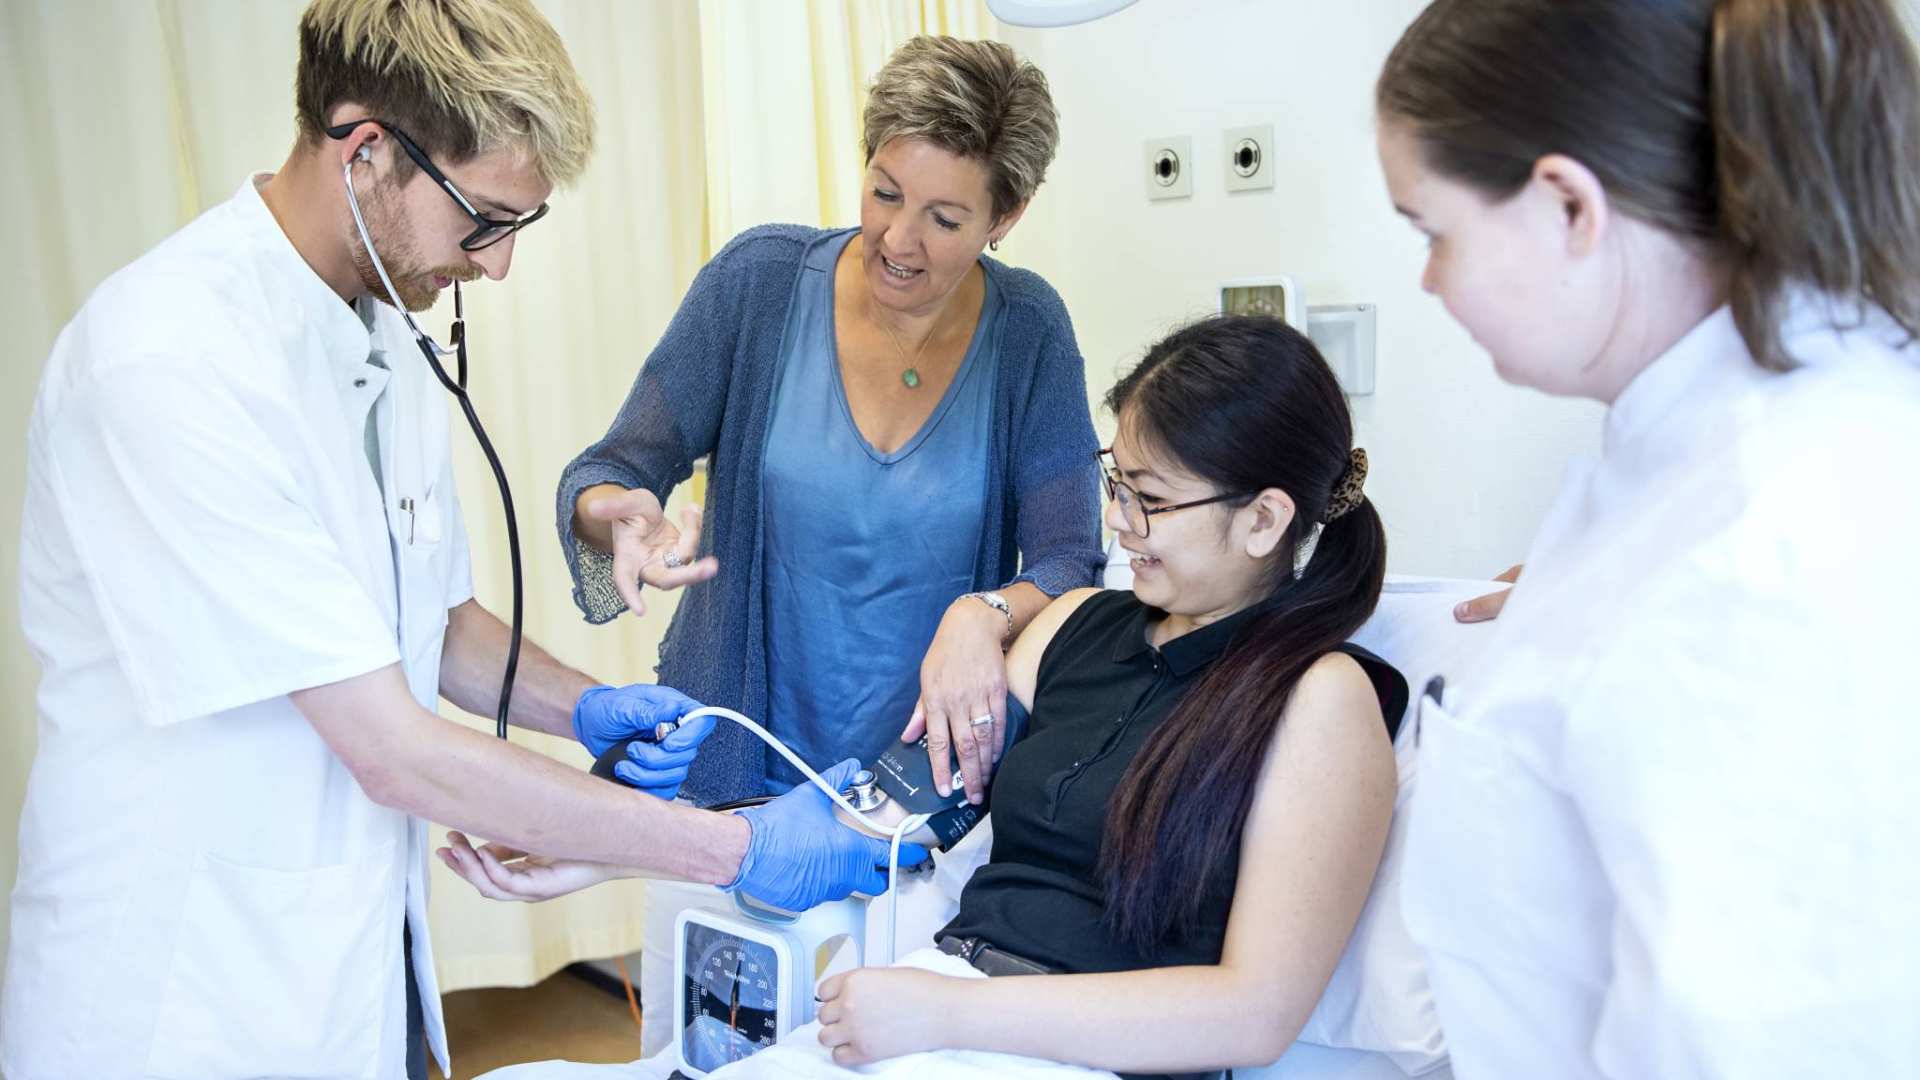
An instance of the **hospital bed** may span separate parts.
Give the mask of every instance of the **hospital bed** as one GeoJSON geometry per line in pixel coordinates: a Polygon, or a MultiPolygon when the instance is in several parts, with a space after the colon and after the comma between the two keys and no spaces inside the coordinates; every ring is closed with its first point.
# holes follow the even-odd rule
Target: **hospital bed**
{"type": "MultiPolygon", "coordinates": [[[[1373,891],[1321,1003],[1298,1040],[1279,1061],[1259,1069],[1235,1069],[1235,1080],[1445,1080],[1452,1078],[1423,966],[1400,917],[1397,886],[1405,831],[1405,809],[1417,776],[1411,704],[1395,743],[1400,785],[1395,821],[1373,891]]],[[[1455,602],[1490,591],[1489,582],[1390,576],[1376,613],[1354,640],[1396,665],[1407,678],[1416,702],[1421,689],[1434,674],[1456,672],[1475,653],[1491,626],[1457,624],[1450,613],[1455,602]]],[[[905,882],[899,890],[898,941],[902,955],[927,942],[957,912],[959,890],[991,848],[991,817],[941,859],[932,877],[905,882]]],[[[672,913],[663,909],[701,896],[699,887],[663,884],[650,891],[650,902],[664,910],[649,912],[648,938],[642,958],[642,996],[647,1003],[671,1001],[672,913]]],[[[665,1080],[673,1071],[673,1048],[623,1066],[546,1062],[510,1067],[487,1074],[482,1080],[665,1080]]],[[[889,953],[886,908],[875,903],[869,921],[866,956],[882,961],[889,953]]],[[[1106,583],[1109,588],[1131,588],[1131,574],[1124,552],[1111,548],[1106,583]]]]}

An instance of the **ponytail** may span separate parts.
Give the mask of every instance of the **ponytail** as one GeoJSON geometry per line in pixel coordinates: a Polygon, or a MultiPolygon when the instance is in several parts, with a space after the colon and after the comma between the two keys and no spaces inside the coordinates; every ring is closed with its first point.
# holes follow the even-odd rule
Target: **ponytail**
{"type": "Polygon", "coordinates": [[[1294,689],[1311,666],[1357,631],[1377,604],[1384,578],[1386,539],[1381,520],[1369,499],[1327,525],[1301,579],[1284,584],[1263,612],[1248,620],[1229,647],[1148,739],[1122,779],[1108,808],[1100,865],[1107,896],[1106,923],[1115,936],[1146,952],[1170,931],[1197,918],[1208,892],[1201,885],[1235,860],[1269,746],[1294,689]]]}
{"type": "Polygon", "coordinates": [[[1713,11],[1710,83],[1721,235],[1731,270],[1730,303],[1737,324],[1755,359],[1772,370],[1791,368],[1779,337],[1790,287],[1803,283],[1835,297],[1867,301],[1880,307],[1911,336],[1920,336],[1920,73],[1907,27],[1886,0],[1717,0],[1713,11]]]}
{"type": "Polygon", "coordinates": [[[1429,166],[1498,200],[1523,187],[1541,156],[1564,153],[1591,169],[1622,213],[1694,241],[1728,270],[1732,313],[1755,361],[1773,371],[1794,366],[1779,338],[1792,288],[1812,288],[1842,300],[1879,306],[1912,337],[1920,336],[1920,73],[1910,32],[1890,0],[1437,0],[1424,10],[1392,50],[1375,89],[1379,112],[1415,133],[1429,166]]]}

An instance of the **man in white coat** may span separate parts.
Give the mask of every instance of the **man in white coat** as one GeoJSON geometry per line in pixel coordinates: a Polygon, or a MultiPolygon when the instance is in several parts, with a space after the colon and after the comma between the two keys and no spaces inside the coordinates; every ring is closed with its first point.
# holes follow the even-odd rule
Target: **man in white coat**
{"type": "MultiPolygon", "coordinates": [[[[40,741],[23,816],[9,960],[0,1008],[0,1074],[12,1079],[423,1076],[423,1040],[450,1074],[425,917],[426,818],[523,848],[739,889],[791,909],[873,885],[885,845],[829,826],[824,796],[810,789],[743,816],[714,815],[669,802],[699,734],[635,762],[655,799],[438,718],[437,698],[482,715],[495,712],[509,632],[472,598],[467,547],[451,469],[446,401],[394,304],[420,310],[453,280],[506,276],[519,229],[537,220],[553,187],[581,173],[592,145],[592,107],[554,30],[523,0],[317,0],[302,17],[297,97],[300,137],[280,172],[247,177],[238,192],[100,286],[55,344],[31,419],[22,562],[22,623],[45,672],[38,699],[40,741]]],[[[510,721],[531,730],[577,735],[594,750],[693,707],[664,687],[603,688],[530,644],[522,654],[510,721]]],[[[712,576],[692,529],[647,569],[648,583],[668,588],[712,576]]]]}

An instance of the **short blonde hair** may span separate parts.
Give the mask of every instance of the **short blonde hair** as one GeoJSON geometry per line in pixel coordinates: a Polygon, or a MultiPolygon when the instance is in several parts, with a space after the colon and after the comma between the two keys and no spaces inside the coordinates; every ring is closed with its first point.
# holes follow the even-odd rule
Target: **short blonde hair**
{"type": "MultiPolygon", "coordinates": [[[[506,146],[525,153],[545,180],[557,185],[573,182],[584,170],[593,150],[594,108],[556,31],[526,0],[314,0],[301,18],[296,90],[297,119],[304,138],[323,139],[328,110],[343,100],[366,105],[371,116],[401,128],[428,156],[457,162],[506,146]]],[[[411,163],[402,154],[394,159],[403,177],[411,163]]]]}
{"type": "Polygon", "coordinates": [[[863,145],[869,163],[878,149],[895,138],[923,139],[953,154],[981,162],[990,172],[989,190],[996,220],[1031,198],[1043,181],[1058,144],[1058,116],[1043,72],[1002,43],[940,36],[917,36],[900,47],[878,73],[870,89],[864,116],[863,145]]]}

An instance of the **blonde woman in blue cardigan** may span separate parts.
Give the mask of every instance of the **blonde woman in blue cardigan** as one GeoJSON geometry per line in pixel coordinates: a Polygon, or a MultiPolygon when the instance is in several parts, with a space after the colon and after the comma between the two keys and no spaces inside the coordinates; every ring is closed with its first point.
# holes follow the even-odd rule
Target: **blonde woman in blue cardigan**
{"type": "MultiPolygon", "coordinates": [[[[892,741],[926,732],[944,794],[951,745],[969,798],[980,800],[1007,737],[1004,647],[1053,596],[1094,583],[1099,567],[1097,476],[1083,362],[1061,299],[1039,276],[985,256],[1017,223],[1054,153],[1058,120],[1042,74],[1000,43],[921,37],[905,45],[878,75],[865,111],[866,179],[858,228],[759,227],[734,238],[701,272],[605,436],[568,466],[558,488],[558,519],[581,610],[596,623],[642,605],[641,586],[689,588],[662,644],[660,679],[697,699],[751,714],[818,768],[853,755],[869,761],[892,741]],[[676,530],[659,508],[702,456],[711,463],[703,523],[676,530]]],[[[745,732],[723,724],[703,743],[683,791],[702,805],[786,789],[801,778],[745,732]]]]}

